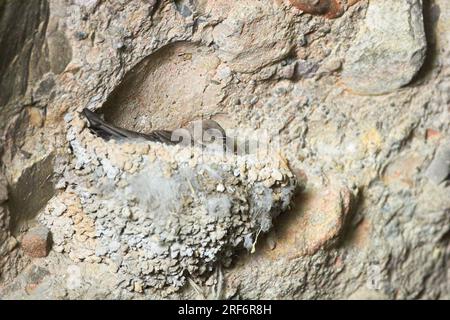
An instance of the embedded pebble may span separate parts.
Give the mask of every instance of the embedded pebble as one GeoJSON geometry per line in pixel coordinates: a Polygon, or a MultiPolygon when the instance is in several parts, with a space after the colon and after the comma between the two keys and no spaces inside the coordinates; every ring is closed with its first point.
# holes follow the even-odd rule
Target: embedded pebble
{"type": "Polygon", "coordinates": [[[359,32],[354,43],[348,51],[343,67],[342,80],[347,87],[357,94],[370,95],[386,94],[408,84],[422,67],[425,59],[427,46],[423,20],[421,0],[396,1],[386,0],[370,1],[364,24],[359,32]]]}
{"type": "Polygon", "coordinates": [[[42,258],[47,256],[49,252],[50,248],[50,234],[49,229],[43,226],[38,226],[29,230],[24,236],[21,242],[22,249],[27,255],[33,258],[42,258]]]}
{"type": "Polygon", "coordinates": [[[446,180],[450,179],[450,141],[445,141],[447,142],[442,143],[436,152],[436,154],[433,159],[425,173],[428,178],[436,184],[439,184],[446,180]]]}

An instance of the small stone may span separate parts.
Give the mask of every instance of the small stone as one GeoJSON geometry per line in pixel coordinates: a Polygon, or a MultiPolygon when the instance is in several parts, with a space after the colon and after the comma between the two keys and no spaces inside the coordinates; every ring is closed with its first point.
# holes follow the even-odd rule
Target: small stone
{"type": "Polygon", "coordinates": [[[293,63],[286,66],[283,66],[278,72],[278,76],[283,79],[290,79],[294,77],[297,63],[293,63]]]}
{"type": "Polygon", "coordinates": [[[52,213],[53,216],[60,216],[65,212],[67,211],[67,207],[64,203],[60,202],[56,202],[54,205],[52,213]]]}
{"type": "Polygon", "coordinates": [[[219,186],[218,184],[216,190],[219,192],[224,192],[225,190],[225,186],[223,184],[219,184],[219,186]]]}
{"type": "Polygon", "coordinates": [[[227,66],[226,65],[222,65],[218,67],[216,75],[219,79],[223,80],[228,78],[230,77],[232,73],[231,69],[227,66]]]}
{"type": "Polygon", "coordinates": [[[29,117],[29,121],[30,125],[31,125],[38,128],[42,127],[44,122],[44,117],[41,110],[39,108],[33,107],[34,108],[29,108],[28,113],[29,117]]]}
{"type": "Polygon", "coordinates": [[[138,293],[143,293],[143,288],[142,283],[138,282],[136,282],[135,281],[133,290],[138,293]]]}
{"type": "Polygon", "coordinates": [[[64,122],[68,123],[72,121],[73,119],[73,114],[71,113],[66,113],[64,116],[64,122]]]}
{"type": "Polygon", "coordinates": [[[275,169],[276,170],[273,170],[272,174],[272,178],[276,180],[277,181],[282,181],[283,179],[283,175],[280,171],[275,169]]]}
{"type": "Polygon", "coordinates": [[[258,177],[258,174],[256,170],[253,170],[249,171],[248,175],[248,179],[250,182],[254,182],[257,181],[258,177]]]}
{"type": "Polygon", "coordinates": [[[318,64],[314,62],[305,60],[299,60],[295,65],[294,75],[292,75],[296,78],[312,78],[316,73],[319,68],[318,64]]]}
{"type": "Polygon", "coordinates": [[[207,281],[205,283],[206,286],[212,286],[216,284],[217,280],[216,280],[214,275],[210,277],[209,277],[207,281]]]}
{"type": "Polygon", "coordinates": [[[276,181],[272,178],[268,178],[270,179],[264,180],[263,184],[265,187],[270,188],[274,185],[276,181]]]}
{"type": "Polygon", "coordinates": [[[116,42],[114,44],[114,48],[117,50],[124,50],[126,47],[125,43],[121,41],[116,42]]]}
{"type": "Polygon", "coordinates": [[[117,252],[120,248],[121,244],[117,241],[112,241],[109,245],[109,250],[112,252],[117,252]]]}
{"type": "Polygon", "coordinates": [[[449,143],[445,143],[440,146],[436,152],[436,154],[433,160],[428,168],[425,173],[428,179],[429,179],[436,184],[439,184],[450,178],[450,141],[449,143]]]}
{"type": "Polygon", "coordinates": [[[16,237],[10,237],[8,241],[8,245],[7,248],[9,252],[13,251],[16,247],[18,243],[16,239],[14,238],[16,237]]]}
{"type": "Polygon", "coordinates": [[[276,239],[272,233],[268,233],[270,234],[268,235],[266,240],[267,246],[268,246],[270,250],[274,250],[276,247],[276,239]]]}
{"type": "Polygon", "coordinates": [[[255,105],[259,100],[260,99],[256,96],[252,96],[249,102],[249,103],[251,106],[255,105]]]}
{"type": "Polygon", "coordinates": [[[124,165],[124,170],[127,171],[131,171],[131,170],[133,166],[134,165],[130,162],[132,161],[126,161],[124,165]]]}
{"type": "Polygon", "coordinates": [[[323,15],[326,17],[331,19],[336,18],[342,15],[344,11],[343,7],[338,0],[289,0],[292,5],[298,9],[306,13],[314,15],[323,15]]]}
{"type": "Polygon", "coordinates": [[[87,33],[82,31],[79,31],[75,33],[75,38],[79,41],[81,41],[87,39],[88,35],[87,33]]]}
{"type": "Polygon", "coordinates": [[[63,190],[66,189],[67,185],[67,181],[63,178],[59,179],[55,185],[55,189],[59,190],[63,190]]]}
{"type": "Polygon", "coordinates": [[[65,252],[64,251],[64,246],[57,245],[59,246],[55,246],[54,245],[53,250],[59,253],[65,252]]]}
{"type": "Polygon", "coordinates": [[[30,295],[31,294],[32,294],[34,290],[38,287],[38,284],[32,283],[28,284],[27,284],[25,288],[26,293],[30,295]]]}
{"type": "Polygon", "coordinates": [[[339,59],[331,59],[326,61],[320,66],[320,67],[318,71],[319,74],[325,74],[332,73],[338,70],[342,67],[342,61],[339,59]]]}
{"type": "Polygon", "coordinates": [[[108,249],[106,247],[102,246],[98,246],[95,250],[95,255],[99,257],[105,256],[108,252],[108,249]]]}
{"type": "Polygon", "coordinates": [[[128,208],[130,207],[125,207],[121,210],[123,211],[121,212],[123,217],[127,219],[131,218],[132,217],[132,213],[130,209],[128,208]]]}
{"type": "Polygon", "coordinates": [[[21,245],[24,252],[29,256],[33,258],[42,258],[47,256],[49,252],[51,243],[50,242],[50,231],[46,227],[42,226],[38,226],[29,230],[25,235],[22,240],[21,245]]]}

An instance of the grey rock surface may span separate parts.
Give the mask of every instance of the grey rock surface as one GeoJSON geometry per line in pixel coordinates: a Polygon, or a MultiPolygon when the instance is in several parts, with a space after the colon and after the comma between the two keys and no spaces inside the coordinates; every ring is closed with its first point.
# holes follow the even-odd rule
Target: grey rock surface
{"type": "Polygon", "coordinates": [[[218,3],[209,2],[208,9],[210,8],[213,14],[218,8],[230,11],[223,20],[215,26],[212,34],[213,40],[217,48],[217,54],[223,61],[228,62],[230,66],[234,71],[243,72],[253,72],[269,64],[274,61],[279,60],[287,56],[293,47],[292,42],[293,35],[283,11],[259,1],[249,0],[245,0],[232,4],[227,1],[218,1],[218,3]],[[269,15],[271,19],[265,19],[269,15]]]}
{"type": "Polygon", "coordinates": [[[46,1],[27,2],[3,1],[0,6],[27,6],[27,14],[16,19],[10,8],[0,19],[0,85],[8,90],[0,92],[0,153],[4,178],[0,214],[0,296],[4,299],[154,299],[158,298],[331,299],[361,298],[390,299],[450,299],[449,262],[450,203],[448,183],[442,182],[445,166],[440,151],[449,139],[450,71],[450,5],[447,0],[423,1],[342,1],[342,16],[313,15],[292,6],[293,1],[166,1],[46,1]],[[276,145],[275,151],[258,163],[241,148],[239,155],[224,159],[207,158],[208,172],[180,150],[154,145],[106,142],[91,135],[79,114],[85,107],[102,112],[107,120],[138,132],[176,128],[188,121],[204,117],[218,121],[229,134],[276,145]],[[21,238],[39,220],[51,230],[54,244],[47,258],[29,259],[20,248],[21,238]],[[26,34],[16,46],[4,46],[15,34],[6,32],[15,25],[26,34]],[[198,237],[172,233],[172,227],[187,226],[199,229],[198,237]],[[294,197],[290,192],[293,181],[306,181],[306,188],[294,197]],[[235,219],[209,224],[208,218],[219,220],[242,204],[235,219]],[[199,184],[181,183],[182,172],[199,184]],[[190,248],[200,253],[189,261],[190,248]],[[173,193],[160,190],[177,190],[184,200],[173,193]],[[223,181],[217,181],[216,172],[223,174],[223,181]],[[276,214],[267,214],[272,203],[276,214]]]}
{"type": "Polygon", "coordinates": [[[411,82],[413,78],[423,65],[426,56],[427,46],[422,14],[422,0],[401,0],[397,1],[383,0],[381,1],[370,1],[367,11],[366,18],[354,42],[348,50],[343,68],[342,79],[345,85],[354,92],[361,94],[376,95],[392,92],[411,82]]]}

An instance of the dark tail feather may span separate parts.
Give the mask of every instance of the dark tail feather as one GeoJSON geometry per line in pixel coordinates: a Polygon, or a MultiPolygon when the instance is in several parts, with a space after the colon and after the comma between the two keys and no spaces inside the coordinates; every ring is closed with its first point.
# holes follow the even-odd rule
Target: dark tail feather
{"type": "Polygon", "coordinates": [[[118,128],[107,123],[102,119],[101,119],[99,115],[85,108],[82,113],[85,116],[89,123],[89,128],[98,135],[103,138],[107,140],[112,139],[121,139],[126,138],[130,136],[124,129],[118,128]]]}
{"type": "Polygon", "coordinates": [[[101,119],[99,115],[85,108],[82,113],[85,116],[89,123],[89,128],[95,133],[99,136],[106,140],[115,139],[119,140],[122,139],[137,139],[139,138],[155,142],[159,142],[169,144],[176,144],[171,139],[172,132],[164,130],[158,130],[154,131],[149,134],[135,132],[114,126],[108,123],[101,119]]]}

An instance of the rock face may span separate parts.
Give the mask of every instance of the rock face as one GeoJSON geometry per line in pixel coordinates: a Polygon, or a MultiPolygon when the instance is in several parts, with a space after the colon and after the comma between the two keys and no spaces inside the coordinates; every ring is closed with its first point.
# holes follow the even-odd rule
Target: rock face
{"type": "Polygon", "coordinates": [[[44,73],[48,71],[49,65],[44,52],[45,36],[45,29],[49,13],[49,6],[47,0],[26,2],[4,1],[0,5],[0,10],[2,17],[0,28],[1,33],[0,38],[0,45],[4,48],[0,53],[0,73],[4,75],[1,80],[0,85],[0,105],[5,105],[10,99],[21,95],[25,93],[28,87],[28,81],[36,81],[41,78],[44,73]],[[25,14],[19,17],[16,12],[22,12],[25,14]],[[33,66],[29,67],[30,63],[36,64],[33,66]]]}
{"type": "Polygon", "coordinates": [[[354,42],[347,53],[342,75],[342,79],[345,85],[355,93],[371,95],[384,94],[394,91],[408,84],[421,68],[425,59],[427,46],[422,14],[422,0],[403,0],[397,1],[383,0],[381,1],[370,1],[365,20],[354,42]]]}
{"type": "Polygon", "coordinates": [[[9,298],[96,299],[217,298],[272,299],[342,299],[346,298],[413,299],[450,298],[448,271],[450,258],[450,205],[448,175],[448,144],[450,132],[450,2],[446,0],[423,1],[403,0],[244,0],[157,0],[144,1],[54,0],[0,1],[0,297],[9,298]],[[224,155],[138,141],[107,142],[91,134],[79,113],[85,108],[104,114],[107,121],[140,132],[181,127],[187,122],[204,118],[216,120],[235,141],[237,153],[224,155]],[[52,249],[45,255],[45,234],[29,229],[38,223],[51,231],[52,249]],[[258,143],[274,147],[262,157],[251,151],[258,143]],[[306,187],[295,194],[295,184],[306,187]]]}

